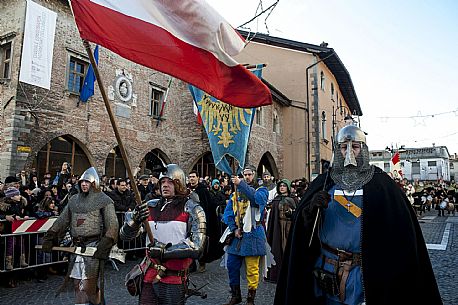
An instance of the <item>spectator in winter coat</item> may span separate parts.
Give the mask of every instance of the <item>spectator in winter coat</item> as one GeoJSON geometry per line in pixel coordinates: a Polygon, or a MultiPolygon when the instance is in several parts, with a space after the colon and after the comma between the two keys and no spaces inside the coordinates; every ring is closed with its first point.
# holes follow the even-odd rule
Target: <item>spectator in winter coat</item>
{"type": "Polygon", "coordinates": [[[127,184],[126,180],[122,179],[117,180],[117,186],[115,190],[111,191],[108,195],[114,202],[115,209],[117,212],[120,211],[124,212],[133,210],[135,207],[135,203],[133,195],[131,191],[127,189],[127,184]]]}

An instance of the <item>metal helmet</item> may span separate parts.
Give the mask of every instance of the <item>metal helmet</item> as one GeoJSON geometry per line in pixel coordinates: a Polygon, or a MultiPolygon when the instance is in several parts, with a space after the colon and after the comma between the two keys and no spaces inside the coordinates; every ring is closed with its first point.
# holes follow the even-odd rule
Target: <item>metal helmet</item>
{"type": "Polygon", "coordinates": [[[95,184],[94,185],[95,189],[100,189],[100,180],[97,172],[95,168],[94,167],[90,167],[82,174],[78,181],[79,183],[84,180],[84,181],[88,181],[95,184]]]}
{"type": "Polygon", "coordinates": [[[374,172],[374,166],[371,166],[369,162],[369,157],[370,153],[366,144],[366,137],[364,132],[359,127],[352,125],[347,125],[338,132],[336,140],[334,144],[334,150],[331,173],[331,177],[335,183],[345,190],[358,190],[369,181],[372,179],[374,172]],[[360,143],[361,148],[359,154],[355,155],[352,146],[353,143],[360,143]],[[341,145],[345,143],[347,147],[345,155],[341,154],[341,145]]]}
{"type": "Polygon", "coordinates": [[[337,135],[337,143],[342,143],[350,141],[355,142],[366,143],[366,138],[365,134],[359,127],[352,125],[348,125],[342,128],[341,128],[337,135]]]}
{"type": "MultiPolygon", "coordinates": [[[[365,144],[366,138],[364,133],[359,127],[352,125],[347,125],[340,130],[337,136],[337,141],[336,146],[346,143],[348,144],[349,149],[347,149],[345,159],[344,166],[352,165],[357,167],[357,162],[355,157],[351,148],[353,142],[361,143],[361,145],[365,144]]],[[[338,147],[335,148],[338,149],[338,147]]]]}
{"type": "Polygon", "coordinates": [[[176,180],[175,179],[179,180],[182,185],[182,186],[186,186],[185,174],[183,170],[176,164],[168,164],[163,172],[160,173],[159,180],[166,177],[172,180],[176,180]]]}

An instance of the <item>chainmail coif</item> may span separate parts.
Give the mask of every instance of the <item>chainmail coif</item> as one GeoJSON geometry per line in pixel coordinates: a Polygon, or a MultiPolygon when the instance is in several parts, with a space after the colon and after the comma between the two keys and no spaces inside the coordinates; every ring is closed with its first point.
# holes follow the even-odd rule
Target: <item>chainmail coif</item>
{"type": "Polygon", "coordinates": [[[339,144],[335,144],[334,151],[334,157],[330,175],[334,182],[344,190],[355,191],[361,188],[372,179],[375,170],[374,166],[369,164],[369,151],[367,145],[361,142],[361,150],[359,154],[356,158],[357,163],[356,167],[351,165],[344,167],[345,156],[342,156],[339,144]]]}

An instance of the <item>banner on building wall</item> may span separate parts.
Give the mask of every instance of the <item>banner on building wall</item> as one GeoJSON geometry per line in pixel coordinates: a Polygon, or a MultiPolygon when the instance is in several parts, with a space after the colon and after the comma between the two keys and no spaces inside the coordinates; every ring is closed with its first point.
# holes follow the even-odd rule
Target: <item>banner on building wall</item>
{"type": "Polygon", "coordinates": [[[19,81],[50,90],[53,53],[55,31],[56,25],[57,13],[54,12],[30,0],[27,0],[26,17],[24,33],[24,38],[21,61],[21,67],[19,81]]]}
{"type": "MultiPolygon", "coordinates": [[[[230,164],[230,157],[234,158],[238,163],[237,173],[241,172],[245,164],[245,160],[250,133],[255,112],[255,108],[242,108],[227,104],[211,96],[205,92],[189,84],[189,87],[199,114],[208,136],[212,154],[216,168],[226,173],[234,174],[230,164]]],[[[262,65],[258,65],[256,69],[252,71],[260,80],[262,71],[262,65]]]]}

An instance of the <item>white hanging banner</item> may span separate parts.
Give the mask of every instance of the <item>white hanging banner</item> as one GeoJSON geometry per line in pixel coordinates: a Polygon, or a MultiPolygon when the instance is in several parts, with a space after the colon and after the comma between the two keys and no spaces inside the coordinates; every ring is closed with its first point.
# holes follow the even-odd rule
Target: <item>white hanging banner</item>
{"type": "Polygon", "coordinates": [[[50,10],[29,0],[27,0],[26,19],[25,23],[24,38],[21,61],[20,81],[26,83],[50,90],[52,65],[54,41],[57,13],[50,10]]]}

